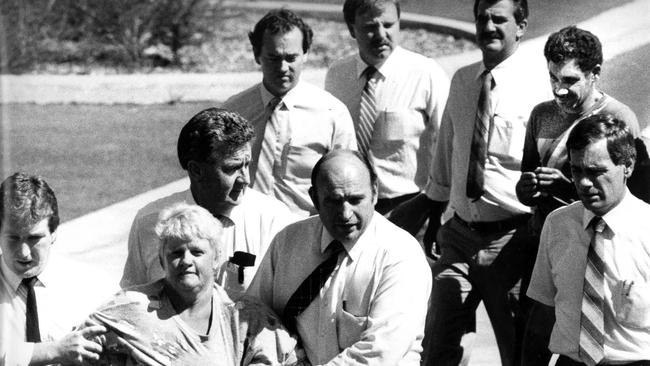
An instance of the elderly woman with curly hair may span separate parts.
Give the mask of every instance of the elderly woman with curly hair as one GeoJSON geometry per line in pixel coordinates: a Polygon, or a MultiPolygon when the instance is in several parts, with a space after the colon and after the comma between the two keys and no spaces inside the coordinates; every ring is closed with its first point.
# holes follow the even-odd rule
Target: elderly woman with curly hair
{"type": "Polygon", "coordinates": [[[277,365],[294,364],[298,362],[294,349],[296,343],[281,326],[277,317],[266,306],[254,299],[245,297],[235,302],[231,300],[223,289],[214,282],[215,269],[219,261],[219,241],[222,225],[206,210],[200,207],[182,204],[163,211],[155,229],[161,243],[159,255],[162,266],[165,271],[165,278],[148,284],[123,290],[91,315],[92,320],[105,326],[110,331],[97,341],[104,345],[103,363],[123,365],[135,364],[156,365],[277,365]]]}

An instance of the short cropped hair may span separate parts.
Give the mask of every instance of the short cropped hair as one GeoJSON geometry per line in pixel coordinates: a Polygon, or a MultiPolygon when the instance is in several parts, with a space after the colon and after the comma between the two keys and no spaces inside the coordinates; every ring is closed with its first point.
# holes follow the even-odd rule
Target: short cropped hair
{"type": "MultiPolygon", "coordinates": [[[[529,11],[528,4],[527,0],[510,0],[515,7],[514,15],[517,25],[528,19],[529,15],[529,11]]],[[[473,9],[475,20],[477,17],[479,4],[481,1],[485,2],[489,4],[494,4],[502,0],[475,0],[473,9]]]]}
{"type": "Polygon", "coordinates": [[[605,138],[607,142],[607,150],[611,160],[616,165],[624,165],[628,167],[632,166],[636,160],[636,150],[634,137],[626,124],[622,121],[609,114],[597,114],[586,118],[578,123],[572,130],[567,140],[566,147],[570,155],[570,150],[581,150],[590,144],[598,141],[605,138]]]}
{"type": "Polygon", "coordinates": [[[161,212],[155,227],[155,232],[160,242],[159,251],[159,257],[162,264],[165,248],[167,243],[174,240],[183,241],[189,241],[197,239],[208,240],[218,262],[222,256],[221,249],[222,223],[205,209],[197,205],[189,205],[183,203],[169,207],[161,212]]]}
{"type": "Polygon", "coordinates": [[[582,72],[590,72],[598,65],[603,64],[603,58],[601,42],[593,33],[573,26],[568,26],[550,35],[544,47],[544,55],[547,61],[557,64],[575,59],[577,64],[582,72]]]}
{"type": "Polygon", "coordinates": [[[311,177],[311,184],[313,189],[317,191],[317,182],[322,165],[327,161],[339,155],[344,154],[348,154],[353,156],[360,160],[368,170],[370,177],[370,182],[373,189],[374,193],[378,193],[375,190],[377,186],[377,181],[378,179],[376,171],[371,161],[365,156],[359,152],[354,150],[334,150],[326,154],[320,158],[314,166],[312,170],[311,177]]]}
{"type": "Polygon", "coordinates": [[[178,138],[177,149],[178,158],[182,168],[186,171],[189,161],[206,162],[214,160],[218,154],[229,154],[247,144],[254,137],[254,130],[248,121],[237,113],[218,108],[210,108],[202,111],[191,118],[182,129],[178,138]]]}
{"type": "Polygon", "coordinates": [[[0,229],[4,222],[11,222],[22,227],[30,227],[45,219],[48,219],[48,227],[51,233],[55,232],[59,224],[58,204],[55,194],[48,184],[42,177],[21,172],[17,172],[4,180],[0,185],[0,229]]]}
{"type": "Polygon", "coordinates": [[[386,3],[393,3],[396,7],[398,18],[399,19],[401,15],[400,5],[399,0],[346,0],[343,6],[343,13],[344,19],[347,24],[354,24],[357,14],[364,14],[375,6],[379,4],[386,3]]]}
{"type": "Polygon", "coordinates": [[[253,48],[254,56],[257,57],[260,55],[263,44],[263,37],[266,30],[272,35],[281,34],[285,34],[296,28],[300,30],[302,34],[302,47],[303,53],[307,53],[312,45],[313,32],[310,26],[304,22],[302,18],[295,13],[287,9],[283,8],[269,11],[266,15],[259,20],[252,31],[248,35],[251,44],[253,48]]]}

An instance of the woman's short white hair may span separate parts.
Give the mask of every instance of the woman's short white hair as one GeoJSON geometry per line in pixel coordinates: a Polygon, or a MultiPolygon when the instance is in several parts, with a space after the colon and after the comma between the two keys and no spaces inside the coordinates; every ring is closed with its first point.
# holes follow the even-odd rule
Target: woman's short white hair
{"type": "Polygon", "coordinates": [[[156,234],[160,241],[159,256],[162,261],[166,243],[171,240],[190,241],[194,239],[203,239],[208,241],[215,255],[218,262],[222,256],[221,247],[222,224],[207,210],[197,205],[190,205],[182,203],[170,207],[162,211],[159,216],[155,229],[156,234]]]}

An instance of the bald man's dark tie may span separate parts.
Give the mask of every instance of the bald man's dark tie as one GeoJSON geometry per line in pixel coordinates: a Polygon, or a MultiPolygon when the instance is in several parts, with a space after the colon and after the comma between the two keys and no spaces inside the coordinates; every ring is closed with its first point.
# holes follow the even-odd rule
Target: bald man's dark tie
{"type": "Polygon", "coordinates": [[[470,199],[477,200],[484,194],[484,178],[485,162],[487,158],[488,144],[488,137],[492,118],[491,103],[491,93],[494,86],[492,74],[488,69],[482,75],[482,81],[475,120],[475,124],[470,149],[468,172],[466,186],[466,194],[470,199]]]}
{"type": "Polygon", "coordinates": [[[319,294],[326,281],[331,275],[337,264],[339,254],[345,250],[343,246],[339,241],[335,240],[328,245],[326,250],[329,254],[328,258],[324,261],[303,281],[290,298],[284,308],[282,319],[285,326],[291,334],[297,334],[296,319],[311,303],[319,294]]]}
{"type": "Polygon", "coordinates": [[[38,314],[36,299],[34,288],[35,283],[38,281],[37,277],[23,278],[22,283],[25,287],[27,291],[26,306],[26,342],[33,342],[37,343],[41,341],[39,325],[38,314]]]}

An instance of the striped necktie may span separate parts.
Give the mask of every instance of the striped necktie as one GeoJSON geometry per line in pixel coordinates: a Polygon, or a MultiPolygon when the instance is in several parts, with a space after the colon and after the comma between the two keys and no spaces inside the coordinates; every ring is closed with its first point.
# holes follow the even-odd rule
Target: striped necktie
{"type": "Polygon", "coordinates": [[[281,105],[281,97],[274,97],[267,105],[267,112],[268,118],[265,126],[263,139],[257,163],[253,186],[259,191],[266,194],[273,194],[274,178],[274,170],[276,151],[279,145],[280,132],[281,128],[278,116],[278,110],[281,105]]]}
{"type": "Polygon", "coordinates": [[[330,277],[335,268],[338,261],[339,254],[345,250],[343,246],[338,240],[334,240],[328,246],[326,250],[329,254],[328,258],[324,261],[302,282],[289,299],[284,309],[282,317],[283,323],[290,333],[297,334],[296,323],[296,319],[311,303],[315,298],[319,296],[321,290],[325,283],[330,277]]]}
{"type": "Polygon", "coordinates": [[[484,176],[485,162],[487,158],[488,142],[488,137],[492,118],[491,103],[491,92],[494,86],[493,78],[490,70],[486,70],[482,75],[482,86],[480,91],[474,129],[470,149],[469,163],[466,187],[466,194],[470,199],[477,200],[484,194],[484,176]]]}
{"type": "Polygon", "coordinates": [[[579,352],[581,360],[588,365],[592,366],[597,364],[604,356],[604,285],[605,281],[604,242],[603,234],[606,224],[602,218],[597,216],[592,220],[591,225],[593,229],[593,235],[590,244],[587,256],[587,263],[583,288],[583,297],[581,309],[579,352]]]}
{"type": "Polygon", "coordinates": [[[24,278],[21,283],[27,289],[26,304],[26,341],[36,343],[41,342],[37,305],[34,286],[37,281],[37,277],[32,277],[28,278],[24,278]]]}
{"type": "Polygon", "coordinates": [[[362,75],[365,76],[366,82],[361,95],[359,111],[359,119],[356,127],[356,135],[358,144],[358,148],[361,153],[366,156],[371,143],[371,138],[373,133],[375,120],[377,116],[376,97],[376,75],[378,71],[374,66],[369,66],[363,71],[362,75]]]}

